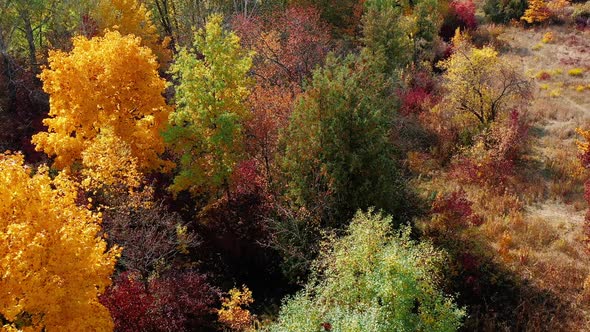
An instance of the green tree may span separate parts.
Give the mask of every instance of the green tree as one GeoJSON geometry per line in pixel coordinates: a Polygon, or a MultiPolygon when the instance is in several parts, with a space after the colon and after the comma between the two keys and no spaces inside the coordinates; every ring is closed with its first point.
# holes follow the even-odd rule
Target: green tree
{"type": "Polygon", "coordinates": [[[445,254],[428,243],[420,243],[410,240],[410,228],[404,228],[397,234],[391,234],[392,218],[370,212],[366,213],[358,212],[352,221],[344,237],[328,242],[327,249],[315,263],[313,276],[305,289],[286,301],[282,307],[277,322],[269,327],[268,331],[321,331],[321,327],[335,332],[350,331],[457,331],[466,312],[454,303],[452,298],[444,295],[437,282],[440,277],[440,269],[445,260],[445,254]]]}
{"type": "Polygon", "coordinates": [[[362,18],[362,25],[363,35],[362,40],[368,50],[375,56],[383,57],[386,63],[385,71],[389,74],[393,74],[398,70],[405,67],[410,61],[412,57],[412,44],[411,31],[414,23],[411,16],[404,15],[404,11],[409,10],[409,4],[391,0],[367,0],[365,3],[366,11],[362,18]]]}
{"type": "Polygon", "coordinates": [[[179,171],[170,189],[177,193],[183,190],[189,190],[193,193],[212,192],[221,189],[228,190],[230,177],[237,162],[243,157],[243,124],[249,113],[244,102],[250,93],[251,78],[247,75],[252,65],[252,54],[242,49],[238,38],[233,32],[222,29],[222,16],[214,15],[209,17],[206,27],[195,34],[194,50],[182,49],[177,56],[171,70],[175,80],[179,82],[176,88],[176,109],[170,116],[170,127],[165,134],[166,141],[171,144],[172,149],[179,157],[179,171]]]}
{"type": "Polygon", "coordinates": [[[311,85],[297,102],[289,127],[284,137],[285,151],[283,164],[288,183],[289,196],[298,204],[310,208],[322,202],[327,204],[322,208],[328,219],[347,220],[358,209],[372,206],[392,212],[398,210],[402,203],[403,187],[396,165],[394,149],[388,138],[395,107],[391,94],[389,81],[379,72],[383,65],[372,62],[367,54],[339,59],[332,55],[328,56],[325,68],[316,71],[311,85]]]}

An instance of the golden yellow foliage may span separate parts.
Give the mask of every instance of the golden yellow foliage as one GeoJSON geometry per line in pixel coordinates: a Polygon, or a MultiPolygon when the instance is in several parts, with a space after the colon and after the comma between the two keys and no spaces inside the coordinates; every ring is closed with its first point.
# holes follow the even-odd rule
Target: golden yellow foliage
{"type": "MultiPolygon", "coordinates": [[[[131,36],[123,36],[115,31],[89,40],[83,37],[74,38],[74,49],[69,53],[58,51],[51,52],[49,58],[49,68],[45,68],[40,76],[43,83],[43,88],[50,96],[50,116],[43,121],[49,130],[35,135],[32,140],[38,150],[56,157],[54,166],[61,169],[70,167],[84,160],[85,164],[95,166],[99,161],[90,161],[91,152],[87,152],[84,157],[83,152],[96,144],[113,149],[109,144],[97,143],[97,139],[105,139],[106,135],[112,135],[129,149],[129,156],[134,158],[140,171],[167,170],[171,165],[158,157],[164,150],[164,143],[160,133],[166,124],[170,111],[162,95],[167,83],[158,76],[156,59],[150,49],[141,46],[138,38],[131,36]]],[[[104,152],[104,154],[115,155],[120,152],[104,152]]]]}
{"type": "Polygon", "coordinates": [[[240,331],[245,331],[252,330],[253,318],[250,312],[243,307],[247,307],[254,302],[251,291],[246,286],[242,286],[242,290],[235,288],[231,289],[228,297],[222,299],[222,308],[218,312],[218,321],[233,330],[240,331]]]}
{"type": "Polygon", "coordinates": [[[97,135],[95,139],[82,153],[82,174],[84,178],[82,184],[87,190],[96,189],[105,186],[109,187],[116,186],[121,186],[133,189],[139,187],[141,183],[141,175],[138,169],[137,158],[133,156],[130,146],[113,134],[111,128],[105,128],[97,135]]]}
{"type": "Polygon", "coordinates": [[[576,143],[579,151],[583,154],[587,154],[590,150],[590,130],[584,130],[581,128],[577,128],[576,130],[577,134],[581,136],[583,140],[581,141],[577,141],[576,143]]]}
{"type": "Polygon", "coordinates": [[[525,21],[530,24],[537,22],[541,23],[547,20],[550,16],[550,12],[544,0],[528,0],[528,7],[525,12],[521,19],[525,21]]]}
{"type": "Polygon", "coordinates": [[[49,331],[109,331],[113,329],[113,323],[108,310],[99,303],[98,297],[110,283],[110,277],[120,250],[116,248],[107,251],[107,243],[99,237],[101,218],[84,207],[76,204],[78,189],[63,173],[52,179],[48,176],[48,168],[43,166],[34,175],[23,163],[22,155],[0,154],[0,265],[0,316],[5,322],[4,330],[49,331]]]}
{"type": "Polygon", "coordinates": [[[157,29],[152,20],[151,14],[144,4],[136,0],[100,0],[92,15],[97,22],[98,26],[101,31],[107,30],[117,30],[123,35],[131,34],[141,38],[143,45],[149,47],[156,55],[163,66],[171,60],[171,52],[167,47],[171,40],[167,37],[160,41],[157,29]]]}
{"type": "Polygon", "coordinates": [[[473,46],[461,34],[457,34],[454,39],[454,46],[456,50],[451,57],[441,62],[438,66],[446,71],[444,77],[444,86],[447,91],[443,107],[451,113],[458,113],[460,117],[467,116],[483,125],[490,125],[500,114],[505,112],[513,105],[524,101],[530,92],[530,84],[509,62],[498,56],[498,52],[491,47],[487,46],[480,49],[473,46]]]}

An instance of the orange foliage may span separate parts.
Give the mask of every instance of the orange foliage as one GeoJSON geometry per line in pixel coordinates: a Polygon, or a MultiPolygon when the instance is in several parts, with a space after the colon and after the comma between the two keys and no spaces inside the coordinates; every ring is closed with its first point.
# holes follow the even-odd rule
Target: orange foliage
{"type": "MultiPolygon", "coordinates": [[[[44,151],[51,156],[55,156],[55,168],[68,168],[84,160],[83,153],[105,135],[113,135],[130,150],[129,155],[135,159],[139,169],[145,171],[168,169],[171,164],[160,159],[159,155],[164,151],[164,143],[159,133],[167,123],[169,109],[162,94],[167,83],[158,76],[156,58],[149,49],[141,46],[138,38],[131,36],[123,36],[117,31],[106,33],[104,37],[96,37],[89,40],[83,37],[74,38],[74,49],[69,53],[58,51],[51,52],[49,58],[49,68],[44,69],[40,77],[43,82],[43,87],[50,97],[50,116],[43,121],[49,130],[35,135],[32,140],[38,151],[44,151]]],[[[111,163],[111,160],[94,160],[100,163],[111,163]]]]}

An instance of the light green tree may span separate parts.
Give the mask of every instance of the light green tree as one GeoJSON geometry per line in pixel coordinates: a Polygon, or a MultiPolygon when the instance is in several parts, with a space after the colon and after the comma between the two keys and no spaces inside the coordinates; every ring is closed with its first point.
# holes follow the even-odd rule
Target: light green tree
{"type": "Polygon", "coordinates": [[[445,254],[428,243],[418,243],[410,239],[410,228],[404,228],[397,234],[391,234],[392,218],[370,212],[366,213],[358,212],[352,221],[345,236],[327,243],[325,251],[315,263],[315,271],[305,289],[286,301],[282,307],[277,322],[267,329],[272,332],[293,331],[314,331],[329,330],[334,332],[351,331],[456,331],[460,327],[466,311],[457,307],[452,298],[443,294],[438,283],[441,267],[445,260],[445,254]]]}
{"type": "Polygon", "coordinates": [[[199,30],[195,35],[193,50],[181,49],[170,70],[178,84],[176,88],[176,109],[170,116],[170,127],[165,134],[165,138],[179,158],[179,171],[170,189],[177,193],[183,190],[189,190],[193,193],[214,193],[220,189],[228,190],[230,177],[237,162],[243,157],[243,122],[250,114],[244,102],[250,93],[252,81],[248,74],[252,64],[252,54],[241,48],[239,38],[233,32],[222,29],[222,17],[218,15],[211,15],[204,29],[199,30]]]}

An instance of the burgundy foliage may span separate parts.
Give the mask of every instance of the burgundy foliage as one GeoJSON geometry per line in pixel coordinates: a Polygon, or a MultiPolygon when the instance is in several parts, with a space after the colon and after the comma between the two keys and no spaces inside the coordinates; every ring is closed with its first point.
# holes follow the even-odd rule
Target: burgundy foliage
{"type": "Polygon", "coordinates": [[[435,82],[430,73],[422,71],[417,71],[410,74],[410,78],[406,88],[398,91],[398,95],[401,103],[400,113],[404,115],[417,114],[427,110],[428,106],[437,102],[439,98],[435,94],[435,82]]]}
{"type": "Polygon", "coordinates": [[[472,0],[456,1],[450,1],[448,10],[445,16],[441,27],[440,36],[445,40],[450,40],[454,35],[457,28],[464,30],[474,30],[477,26],[477,21],[475,17],[475,5],[472,0]]]}
{"type": "Polygon", "coordinates": [[[116,331],[203,331],[212,329],[211,322],[216,321],[214,316],[219,300],[220,292],[206,282],[206,276],[193,272],[183,272],[161,278],[157,278],[144,282],[135,273],[122,273],[100,298],[102,304],[109,309],[114,320],[116,331]]]}
{"type": "Polygon", "coordinates": [[[444,215],[444,220],[449,228],[456,229],[472,226],[480,226],[483,222],[483,218],[474,212],[472,208],[473,203],[466,196],[465,191],[461,189],[446,195],[437,197],[437,198],[432,205],[431,212],[435,214],[444,215]]]}
{"type": "Polygon", "coordinates": [[[284,11],[276,11],[263,17],[236,15],[232,21],[232,27],[241,38],[245,47],[256,51],[254,71],[258,79],[265,83],[269,83],[273,85],[289,85],[293,84],[300,85],[305,78],[309,76],[315,67],[322,64],[330,48],[331,40],[329,28],[321,19],[319,11],[312,7],[291,7],[284,11]]]}

